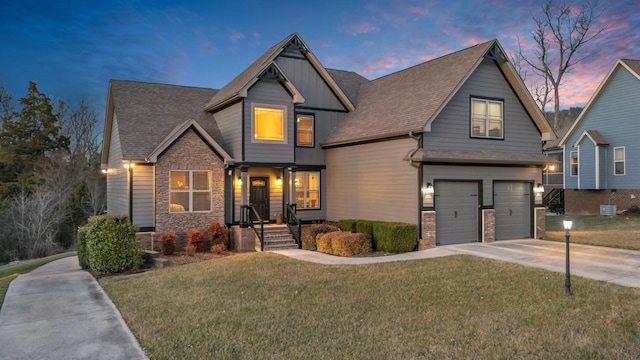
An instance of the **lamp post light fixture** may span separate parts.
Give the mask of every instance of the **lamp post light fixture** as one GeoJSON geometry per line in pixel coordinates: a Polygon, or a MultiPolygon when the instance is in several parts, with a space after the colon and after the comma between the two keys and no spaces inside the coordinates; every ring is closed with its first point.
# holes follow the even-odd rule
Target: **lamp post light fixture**
{"type": "Polygon", "coordinates": [[[563,226],[565,230],[566,250],[566,268],[565,291],[565,295],[571,297],[572,295],[571,289],[570,274],[570,261],[569,248],[570,232],[572,225],[572,221],[570,217],[566,217],[563,221],[563,226]]]}

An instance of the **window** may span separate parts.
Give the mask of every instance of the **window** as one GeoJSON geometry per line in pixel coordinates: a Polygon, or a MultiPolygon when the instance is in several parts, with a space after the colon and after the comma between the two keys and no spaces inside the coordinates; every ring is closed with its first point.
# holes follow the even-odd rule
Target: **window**
{"type": "Polygon", "coordinates": [[[207,171],[170,171],[170,212],[202,212],[211,211],[211,173],[207,171]]]}
{"type": "Polygon", "coordinates": [[[570,176],[577,176],[578,174],[578,151],[571,151],[570,154],[570,176]]]}
{"type": "Polygon", "coordinates": [[[298,209],[320,209],[320,172],[301,172],[296,173],[295,183],[296,189],[296,204],[298,209]]]}
{"type": "Polygon", "coordinates": [[[625,175],[625,148],[623,147],[615,147],[614,150],[614,175],[625,175]]]}
{"type": "Polygon", "coordinates": [[[310,114],[299,114],[297,117],[297,146],[314,147],[314,116],[310,114]]]}
{"type": "Polygon", "coordinates": [[[472,98],[471,103],[471,137],[482,137],[503,139],[503,105],[502,101],[481,99],[472,98]]]}
{"type": "Polygon", "coordinates": [[[252,141],[286,142],[286,132],[285,130],[286,108],[276,108],[255,106],[253,109],[253,133],[254,135],[252,141]]]}

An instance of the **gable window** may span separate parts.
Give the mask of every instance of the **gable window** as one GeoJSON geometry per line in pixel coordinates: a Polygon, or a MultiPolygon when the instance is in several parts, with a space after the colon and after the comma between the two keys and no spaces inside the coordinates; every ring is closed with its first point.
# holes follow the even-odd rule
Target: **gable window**
{"type": "Polygon", "coordinates": [[[577,176],[578,174],[578,151],[571,151],[570,154],[570,176],[577,176]]]}
{"type": "Polygon", "coordinates": [[[312,147],[314,146],[314,115],[310,114],[297,114],[297,146],[312,147]]]}
{"type": "Polygon", "coordinates": [[[495,100],[472,98],[471,101],[471,137],[481,137],[501,139],[503,138],[503,102],[499,100],[495,100]]]}
{"type": "Polygon", "coordinates": [[[286,143],[286,107],[273,107],[253,106],[253,137],[252,141],[256,141],[275,142],[286,143]]]}
{"type": "Polygon", "coordinates": [[[614,150],[614,175],[625,175],[625,147],[615,147],[614,150]]]}
{"type": "Polygon", "coordinates": [[[296,203],[297,209],[320,209],[320,171],[300,171],[296,173],[295,183],[296,189],[296,203]]]}
{"type": "Polygon", "coordinates": [[[170,171],[170,212],[204,212],[211,211],[211,172],[207,171],[170,171]]]}

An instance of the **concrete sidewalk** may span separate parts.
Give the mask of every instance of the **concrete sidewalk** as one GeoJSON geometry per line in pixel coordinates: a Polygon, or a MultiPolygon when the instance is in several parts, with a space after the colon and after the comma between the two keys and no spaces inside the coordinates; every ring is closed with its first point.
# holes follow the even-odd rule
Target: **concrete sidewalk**
{"type": "Polygon", "coordinates": [[[80,270],[77,257],[68,257],[47,264],[27,274],[21,275],[10,284],[0,314],[0,359],[148,359],[123,320],[119,312],[93,277],[85,271],[80,270]]]}
{"type": "MultiPolygon", "coordinates": [[[[274,252],[300,260],[324,264],[365,264],[394,261],[413,260],[446,256],[457,254],[465,254],[520,264],[525,266],[541,268],[557,272],[565,272],[565,243],[528,239],[518,240],[498,241],[490,244],[476,243],[443,246],[421,251],[378,257],[342,257],[329,255],[317,252],[301,250],[283,250],[274,252]]],[[[618,249],[574,244],[570,244],[570,256],[571,274],[591,279],[606,281],[620,285],[640,288],[640,251],[618,249]]]]}

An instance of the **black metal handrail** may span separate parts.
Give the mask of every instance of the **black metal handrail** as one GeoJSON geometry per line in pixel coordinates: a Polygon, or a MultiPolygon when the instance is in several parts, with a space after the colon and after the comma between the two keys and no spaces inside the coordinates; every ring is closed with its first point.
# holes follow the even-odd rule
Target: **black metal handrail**
{"type": "Polygon", "coordinates": [[[300,219],[296,216],[296,212],[295,205],[290,205],[292,204],[287,203],[285,207],[285,214],[286,224],[289,230],[292,234],[295,241],[299,249],[302,248],[301,233],[301,223],[300,219]]]}
{"type": "Polygon", "coordinates": [[[250,204],[250,205],[244,207],[243,218],[246,222],[248,226],[252,228],[256,234],[260,242],[260,247],[261,251],[264,251],[264,222],[254,206],[250,204]],[[255,217],[256,221],[258,221],[260,225],[260,231],[257,230],[254,223],[251,219],[251,212],[255,217]]]}

